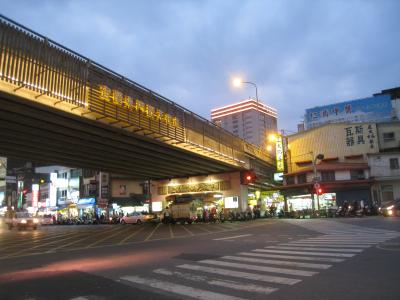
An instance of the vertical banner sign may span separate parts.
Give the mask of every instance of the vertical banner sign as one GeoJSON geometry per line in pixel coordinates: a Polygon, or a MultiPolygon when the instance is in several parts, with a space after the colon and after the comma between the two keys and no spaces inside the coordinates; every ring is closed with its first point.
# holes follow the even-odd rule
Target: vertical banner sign
{"type": "Polygon", "coordinates": [[[39,193],[39,184],[32,184],[32,207],[36,208],[38,207],[39,193]]]}
{"type": "Polygon", "coordinates": [[[282,136],[278,135],[276,141],[276,153],[277,171],[279,172],[283,172],[284,170],[284,160],[283,145],[282,136]]]}
{"type": "Polygon", "coordinates": [[[22,204],[23,200],[23,194],[24,182],[22,181],[18,181],[18,188],[17,193],[18,191],[18,197],[17,208],[22,208],[23,202],[22,204]]]}

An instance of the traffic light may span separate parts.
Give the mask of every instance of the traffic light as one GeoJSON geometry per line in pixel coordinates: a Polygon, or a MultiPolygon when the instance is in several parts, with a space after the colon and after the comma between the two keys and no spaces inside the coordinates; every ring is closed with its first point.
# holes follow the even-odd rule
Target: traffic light
{"type": "Polygon", "coordinates": [[[257,178],[255,172],[251,170],[247,170],[249,171],[241,171],[240,176],[241,174],[241,184],[243,185],[247,185],[253,183],[254,183],[257,178]]]}
{"type": "Polygon", "coordinates": [[[323,190],[322,187],[320,187],[316,189],[316,194],[319,195],[323,194],[323,190]]]}

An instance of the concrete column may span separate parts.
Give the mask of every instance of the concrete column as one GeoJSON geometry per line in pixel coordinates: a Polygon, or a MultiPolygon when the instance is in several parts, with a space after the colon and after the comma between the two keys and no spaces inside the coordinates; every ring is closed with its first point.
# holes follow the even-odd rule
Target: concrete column
{"type": "Polygon", "coordinates": [[[240,185],[240,193],[239,206],[239,210],[243,212],[244,210],[245,212],[248,206],[248,186],[246,185],[240,185]]]}

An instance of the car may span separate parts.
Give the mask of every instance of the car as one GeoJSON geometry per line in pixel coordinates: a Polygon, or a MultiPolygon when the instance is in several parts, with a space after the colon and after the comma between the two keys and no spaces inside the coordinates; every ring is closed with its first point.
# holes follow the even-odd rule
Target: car
{"type": "Polygon", "coordinates": [[[42,219],[41,220],[41,224],[44,225],[53,225],[54,221],[53,223],[53,219],[52,215],[43,215],[42,219]]]}
{"type": "Polygon", "coordinates": [[[10,230],[14,227],[15,227],[19,230],[30,228],[34,229],[35,231],[40,224],[40,222],[39,218],[34,217],[31,213],[27,212],[17,212],[11,216],[7,219],[7,223],[8,227],[10,230]]]}
{"type": "Polygon", "coordinates": [[[144,221],[145,223],[145,217],[142,213],[138,212],[132,212],[134,213],[130,213],[125,216],[121,218],[121,224],[142,224],[144,221]]]}
{"type": "Polygon", "coordinates": [[[397,201],[392,201],[385,204],[381,209],[381,214],[386,217],[400,216],[400,200],[395,200],[397,201]]]}
{"type": "Polygon", "coordinates": [[[144,216],[144,220],[145,222],[156,223],[160,222],[160,219],[158,215],[156,214],[150,213],[146,213],[148,212],[144,213],[142,211],[142,213],[144,216]]]}

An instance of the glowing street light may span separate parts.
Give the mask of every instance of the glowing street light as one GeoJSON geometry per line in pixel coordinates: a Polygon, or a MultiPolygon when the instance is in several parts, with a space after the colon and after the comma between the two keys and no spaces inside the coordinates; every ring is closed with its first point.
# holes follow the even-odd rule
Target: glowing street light
{"type": "Polygon", "coordinates": [[[256,91],[256,95],[257,105],[258,106],[259,99],[258,98],[258,92],[257,85],[255,83],[248,81],[244,81],[240,78],[234,78],[232,82],[235,87],[239,87],[243,84],[249,84],[254,86],[256,91]]]}

